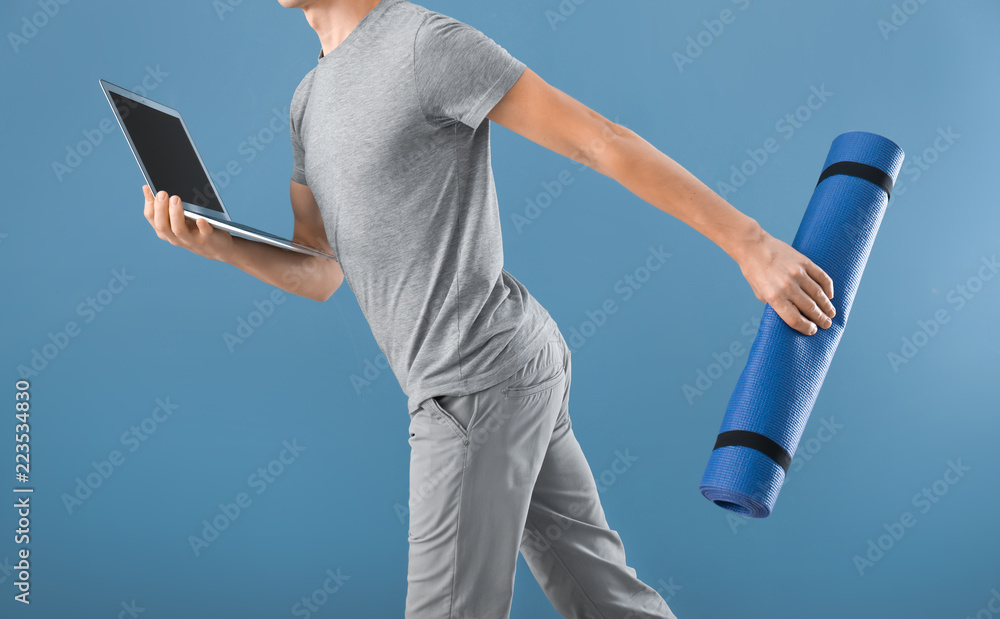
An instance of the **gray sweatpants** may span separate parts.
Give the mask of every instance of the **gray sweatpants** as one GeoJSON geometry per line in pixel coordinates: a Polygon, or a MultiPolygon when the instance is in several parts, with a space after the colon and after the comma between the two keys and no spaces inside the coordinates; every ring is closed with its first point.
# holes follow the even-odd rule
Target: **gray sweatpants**
{"type": "Polygon", "coordinates": [[[568,406],[570,382],[570,352],[555,322],[549,321],[550,339],[541,351],[514,375],[493,387],[465,396],[444,396],[428,399],[411,415],[410,434],[409,560],[406,611],[407,619],[506,619],[510,611],[518,550],[557,611],[566,618],[677,619],[657,592],[637,578],[635,570],[627,565],[620,536],[609,527],[601,505],[595,480],[571,427],[568,406]]]}

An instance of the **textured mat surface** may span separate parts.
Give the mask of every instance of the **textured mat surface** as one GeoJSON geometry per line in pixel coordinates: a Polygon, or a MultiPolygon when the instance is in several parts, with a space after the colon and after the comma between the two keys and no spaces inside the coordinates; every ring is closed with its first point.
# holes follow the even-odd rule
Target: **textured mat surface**
{"type": "Polygon", "coordinates": [[[895,143],[878,135],[865,132],[848,132],[834,139],[823,169],[839,173],[822,179],[815,189],[792,245],[823,269],[833,279],[836,314],[832,326],[808,337],[790,328],[767,304],[746,364],[728,404],[717,441],[699,487],[703,495],[720,506],[751,517],[766,517],[771,513],[787,471],[844,330],[868,258],[889,199],[887,192],[877,181],[891,188],[900,170],[904,153],[895,143]],[[839,162],[855,162],[862,165],[843,164],[839,162]]]}

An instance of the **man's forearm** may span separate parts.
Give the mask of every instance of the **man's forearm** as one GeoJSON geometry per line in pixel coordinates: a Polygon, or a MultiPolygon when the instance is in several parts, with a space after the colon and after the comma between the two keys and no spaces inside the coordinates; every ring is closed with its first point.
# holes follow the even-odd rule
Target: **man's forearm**
{"type": "Polygon", "coordinates": [[[681,220],[714,242],[739,263],[745,249],[762,238],[765,233],[755,220],[739,211],[680,165],[628,128],[613,123],[604,138],[586,163],[598,171],[616,180],[640,198],[681,220]]]}
{"type": "Polygon", "coordinates": [[[298,253],[261,243],[240,238],[234,236],[231,254],[220,259],[265,282],[293,294],[322,302],[334,293],[343,281],[343,275],[338,262],[330,259],[298,253]]]}

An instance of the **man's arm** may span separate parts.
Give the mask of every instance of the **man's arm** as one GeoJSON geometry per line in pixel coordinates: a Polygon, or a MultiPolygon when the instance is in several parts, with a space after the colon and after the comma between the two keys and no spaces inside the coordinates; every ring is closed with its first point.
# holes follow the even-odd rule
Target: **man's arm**
{"type": "Polygon", "coordinates": [[[769,304],[787,324],[808,336],[816,332],[816,326],[828,328],[835,313],[831,299],[834,293],[831,278],[803,254],[764,231],[757,222],[739,211],[681,166],[632,131],[607,119],[544,81],[527,68],[517,82],[487,116],[491,120],[539,144],[589,167],[615,180],[647,202],[683,221],[714,242],[737,262],[758,299],[769,304]]]}
{"type": "MultiPolygon", "coordinates": [[[[339,288],[344,278],[339,263],[331,259],[308,255],[233,236],[223,230],[216,229],[204,220],[191,221],[185,217],[179,198],[162,192],[154,197],[147,185],[142,187],[145,199],[144,214],[160,238],[204,257],[228,263],[267,283],[291,293],[322,302],[326,300],[339,288]]],[[[306,186],[292,181],[290,190],[293,213],[295,218],[293,240],[312,247],[331,253],[320,212],[310,189],[306,186]]]]}

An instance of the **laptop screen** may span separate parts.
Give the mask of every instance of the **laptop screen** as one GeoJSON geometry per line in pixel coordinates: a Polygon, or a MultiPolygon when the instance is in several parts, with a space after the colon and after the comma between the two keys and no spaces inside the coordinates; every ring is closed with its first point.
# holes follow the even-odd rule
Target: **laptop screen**
{"type": "Polygon", "coordinates": [[[114,92],[109,93],[122,119],[123,124],[156,191],[165,191],[170,195],[178,195],[184,202],[223,213],[223,209],[180,119],[133,100],[126,98],[114,92]]]}

